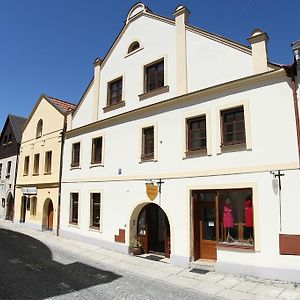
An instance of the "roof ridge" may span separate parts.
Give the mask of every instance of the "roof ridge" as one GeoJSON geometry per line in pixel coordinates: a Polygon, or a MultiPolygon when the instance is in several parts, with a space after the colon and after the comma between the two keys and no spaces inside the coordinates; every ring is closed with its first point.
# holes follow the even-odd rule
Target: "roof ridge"
{"type": "Polygon", "coordinates": [[[48,95],[44,95],[47,97],[51,99],[60,101],[68,104],[76,106],[77,105],[73,103],[68,100],[64,100],[59,98],[48,95]]]}

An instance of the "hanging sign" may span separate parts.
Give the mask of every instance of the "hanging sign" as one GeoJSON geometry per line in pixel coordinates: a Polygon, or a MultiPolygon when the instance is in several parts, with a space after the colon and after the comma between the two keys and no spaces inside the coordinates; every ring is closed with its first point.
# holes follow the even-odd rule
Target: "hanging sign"
{"type": "Polygon", "coordinates": [[[158,193],[158,186],[151,183],[147,183],[146,186],[146,193],[149,199],[152,201],[157,197],[158,193]]]}

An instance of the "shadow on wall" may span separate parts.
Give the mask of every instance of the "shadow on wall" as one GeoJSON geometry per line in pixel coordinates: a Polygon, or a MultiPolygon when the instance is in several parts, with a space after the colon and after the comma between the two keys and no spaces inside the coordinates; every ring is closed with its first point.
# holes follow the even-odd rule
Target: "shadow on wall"
{"type": "Polygon", "coordinates": [[[0,229],[0,295],[0,299],[43,299],[54,296],[61,295],[84,289],[96,285],[108,283],[120,278],[120,276],[112,272],[99,269],[77,262],[65,265],[53,260],[51,251],[41,242],[23,234],[7,230],[0,229]]]}

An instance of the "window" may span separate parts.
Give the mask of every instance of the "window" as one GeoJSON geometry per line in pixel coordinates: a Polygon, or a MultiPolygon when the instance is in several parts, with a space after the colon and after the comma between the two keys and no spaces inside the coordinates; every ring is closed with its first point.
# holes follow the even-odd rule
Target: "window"
{"type": "Polygon", "coordinates": [[[6,134],[4,137],[3,144],[4,147],[7,143],[7,138],[8,138],[6,134]]]}
{"type": "Polygon", "coordinates": [[[77,193],[72,193],[70,194],[71,200],[71,204],[70,219],[70,223],[78,225],[78,210],[79,198],[79,194],[77,193]]]}
{"type": "Polygon", "coordinates": [[[6,177],[10,178],[8,177],[10,177],[11,169],[12,161],[8,161],[7,164],[6,177]]]}
{"type": "Polygon", "coordinates": [[[120,103],[122,100],[122,77],[108,83],[108,101],[107,105],[110,106],[120,103]]]}
{"type": "Polygon", "coordinates": [[[194,234],[201,235],[203,240],[207,240],[216,241],[219,246],[229,246],[247,248],[253,248],[255,239],[254,234],[254,221],[253,217],[254,213],[252,199],[252,188],[244,188],[242,189],[231,189],[212,191],[193,191],[192,193],[194,214],[194,234]]]}
{"type": "Polygon", "coordinates": [[[30,202],[31,200],[30,211],[30,215],[35,216],[36,216],[37,201],[37,197],[31,197],[30,202]]]}
{"type": "Polygon", "coordinates": [[[90,222],[90,226],[94,228],[100,229],[100,203],[101,197],[100,193],[92,193],[90,194],[91,204],[91,209],[90,222]]]}
{"type": "Polygon", "coordinates": [[[51,173],[52,161],[52,151],[47,151],[45,154],[45,161],[44,172],[45,174],[49,174],[51,173]]]}
{"type": "Polygon", "coordinates": [[[9,133],[8,138],[8,144],[11,144],[12,142],[12,133],[9,133]]]}
{"type": "Polygon", "coordinates": [[[33,175],[38,175],[39,173],[39,164],[40,154],[35,154],[34,157],[34,162],[33,171],[33,175]]]}
{"type": "Polygon", "coordinates": [[[102,162],[102,137],[97,137],[99,138],[94,138],[92,141],[92,152],[91,163],[94,164],[101,164],[102,162]]]}
{"type": "Polygon", "coordinates": [[[24,165],[23,174],[24,176],[28,175],[29,171],[29,156],[26,156],[24,160],[24,165]]]}
{"type": "Polygon", "coordinates": [[[206,131],[206,117],[204,116],[199,116],[201,117],[190,118],[192,119],[187,119],[187,154],[197,153],[202,151],[206,151],[207,146],[206,131]]]}
{"type": "Polygon", "coordinates": [[[131,44],[128,49],[128,53],[130,53],[140,48],[140,46],[139,42],[135,41],[132,43],[131,44]]]}
{"type": "Polygon", "coordinates": [[[43,121],[41,118],[38,122],[36,130],[36,138],[40,138],[42,136],[43,126],[43,121]]]}
{"type": "Polygon", "coordinates": [[[2,163],[0,163],[0,181],[2,178],[2,163]]]}
{"type": "Polygon", "coordinates": [[[141,160],[143,161],[150,160],[154,159],[154,126],[150,126],[152,127],[143,128],[142,131],[142,151],[141,160]]]}
{"type": "Polygon", "coordinates": [[[228,146],[232,145],[245,144],[246,142],[245,126],[244,117],[244,110],[243,106],[232,109],[221,111],[222,133],[222,146],[228,146]]]}
{"type": "Polygon", "coordinates": [[[149,92],[155,90],[164,86],[164,60],[161,60],[157,62],[145,67],[145,92],[149,92]]]}
{"type": "Polygon", "coordinates": [[[79,167],[80,161],[80,142],[79,142],[72,144],[72,158],[71,167],[79,167]]]}

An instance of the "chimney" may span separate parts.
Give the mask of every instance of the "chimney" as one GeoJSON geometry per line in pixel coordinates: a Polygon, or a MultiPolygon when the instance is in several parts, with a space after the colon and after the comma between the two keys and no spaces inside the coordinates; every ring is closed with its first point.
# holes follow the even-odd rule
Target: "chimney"
{"type": "Polygon", "coordinates": [[[293,51],[295,60],[298,66],[300,66],[300,40],[297,41],[291,44],[293,51]]]}
{"type": "Polygon", "coordinates": [[[252,32],[251,37],[247,39],[250,43],[252,48],[252,50],[253,70],[255,74],[266,72],[268,71],[268,42],[269,38],[267,34],[259,29],[257,29],[252,32]]]}
{"type": "Polygon", "coordinates": [[[99,103],[100,85],[100,68],[102,61],[101,59],[97,58],[96,58],[94,62],[94,94],[93,103],[92,122],[94,122],[98,121],[99,107],[99,103]]]}
{"type": "Polygon", "coordinates": [[[187,93],[187,64],[186,41],[186,33],[185,26],[188,22],[190,11],[185,7],[180,5],[174,10],[173,14],[175,18],[176,42],[176,92],[177,96],[187,93]]]}

